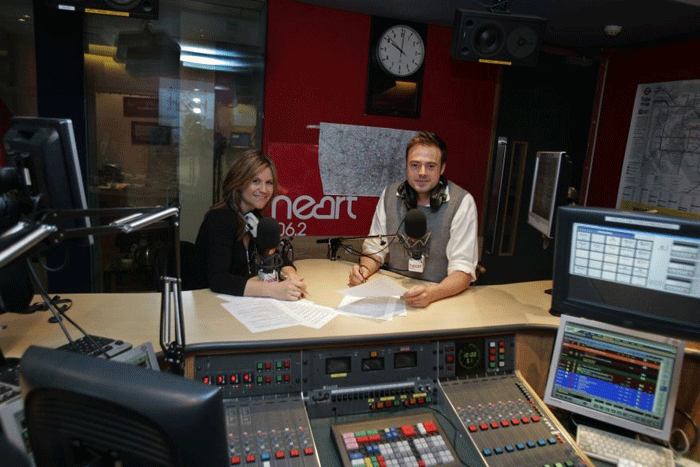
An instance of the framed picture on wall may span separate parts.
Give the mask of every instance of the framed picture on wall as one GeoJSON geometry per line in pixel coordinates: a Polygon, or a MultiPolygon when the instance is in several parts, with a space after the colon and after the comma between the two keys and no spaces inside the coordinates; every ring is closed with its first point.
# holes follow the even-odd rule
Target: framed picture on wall
{"type": "Polygon", "coordinates": [[[247,148],[252,146],[252,140],[250,132],[231,132],[230,134],[229,143],[231,147],[238,148],[247,148]]]}
{"type": "Polygon", "coordinates": [[[130,96],[123,96],[123,112],[125,117],[152,118],[158,118],[159,105],[159,101],[157,98],[153,98],[130,96]]]}
{"type": "Polygon", "coordinates": [[[132,144],[137,145],[170,145],[172,139],[171,136],[171,127],[167,126],[163,126],[156,123],[149,122],[131,121],[131,136],[132,144]]]}

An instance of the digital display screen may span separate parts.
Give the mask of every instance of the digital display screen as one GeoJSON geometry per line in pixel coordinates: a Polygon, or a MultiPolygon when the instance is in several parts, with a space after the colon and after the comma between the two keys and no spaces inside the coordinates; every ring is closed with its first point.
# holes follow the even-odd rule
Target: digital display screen
{"type": "Polygon", "coordinates": [[[657,335],[644,333],[604,323],[563,315],[554,347],[544,402],[596,420],[664,440],[669,439],[685,346],[684,341],[657,335]]]}
{"type": "Polygon", "coordinates": [[[362,359],[362,371],[378,371],[384,369],[384,357],[371,357],[362,359]]]}
{"type": "Polygon", "coordinates": [[[456,369],[456,375],[460,376],[477,373],[484,371],[484,355],[483,348],[484,344],[482,340],[477,339],[459,343],[457,346],[457,351],[456,360],[457,364],[456,369]]]}
{"type": "Polygon", "coordinates": [[[403,352],[398,352],[394,354],[394,369],[413,368],[417,366],[417,351],[405,351],[403,352]]]}
{"type": "Polygon", "coordinates": [[[326,374],[349,373],[351,372],[351,359],[348,355],[348,357],[335,357],[326,359],[326,374]]]}
{"type": "Polygon", "coordinates": [[[700,334],[700,323],[694,310],[698,310],[700,305],[700,224],[695,219],[608,209],[567,206],[558,208],[552,295],[552,313],[579,316],[658,334],[696,340],[700,334]]]}

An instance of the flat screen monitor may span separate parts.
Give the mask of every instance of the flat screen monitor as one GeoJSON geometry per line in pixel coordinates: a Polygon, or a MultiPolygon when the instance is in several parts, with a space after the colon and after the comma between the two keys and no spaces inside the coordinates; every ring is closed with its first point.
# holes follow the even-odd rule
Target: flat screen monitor
{"type": "Polygon", "coordinates": [[[657,214],[609,209],[567,206],[559,208],[555,242],[552,300],[552,313],[579,316],[635,329],[692,340],[700,340],[700,321],[697,314],[700,309],[700,221],[657,214]]]}
{"type": "Polygon", "coordinates": [[[557,152],[539,151],[536,155],[534,175],[528,212],[528,223],[547,237],[552,238],[552,233],[555,223],[556,208],[565,203],[570,179],[570,162],[566,152],[557,152]]]}
{"type": "MultiPolygon", "coordinates": [[[[3,140],[3,144],[9,165],[16,167],[21,171],[25,192],[34,199],[34,210],[47,210],[58,211],[87,209],[86,195],[72,123],[70,119],[30,117],[13,117],[10,121],[10,127],[3,140]]],[[[90,219],[86,217],[68,217],[64,222],[64,228],[86,228],[90,226],[90,219]]],[[[91,243],[93,238],[87,237],[91,243]]]]}
{"type": "Polygon", "coordinates": [[[229,465],[225,412],[220,388],[203,384],[175,375],[59,350],[31,346],[23,355],[20,364],[20,378],[24,402],[24,415],[36,467],[99,465],[120,465],[136,467],[189,467],[229,465]]]}
{"type": "Polygon", "coordinates": [[[562,315],[554,347],[544,398],[545,403],[588,418],[592,424],[603,423],[662,440],[668,441],[671,431],[684,354],[685,342],[677,339],[628,329],[587,319],[562,315]]]}

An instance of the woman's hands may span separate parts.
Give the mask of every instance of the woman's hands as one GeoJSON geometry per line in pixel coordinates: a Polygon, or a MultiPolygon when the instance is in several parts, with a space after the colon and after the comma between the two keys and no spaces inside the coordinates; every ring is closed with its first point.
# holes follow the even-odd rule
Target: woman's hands
{"type": "Polygon", "coordinates": [[[299,277],[296,270],[292,267],[284,267],[280,274],[281,281],[276,283],[279,289],[273,297],[281,300],[292,301],[296,301],[306,297],[307,284],[305,283],[303,278],[299,277]]]}

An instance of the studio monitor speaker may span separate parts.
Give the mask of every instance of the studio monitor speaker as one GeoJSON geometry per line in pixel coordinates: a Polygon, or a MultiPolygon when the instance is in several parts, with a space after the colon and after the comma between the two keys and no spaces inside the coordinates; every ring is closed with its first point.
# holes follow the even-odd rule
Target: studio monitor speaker
{"type": "Polygon", "coordinates": [[[488,12],[457,9],[455,13],[451,49],[452,58],[459,60],[473,61],[511,65],[535,66],[546,24],[546,19],[532,16],[488,12]]]}
{"type": "Polygon", "coordinates": [[[158,0],[46,0],[47,7],[70,11],[75,11],[99,14],[133,17],[147,19],[158,19],[158,0]]]}

